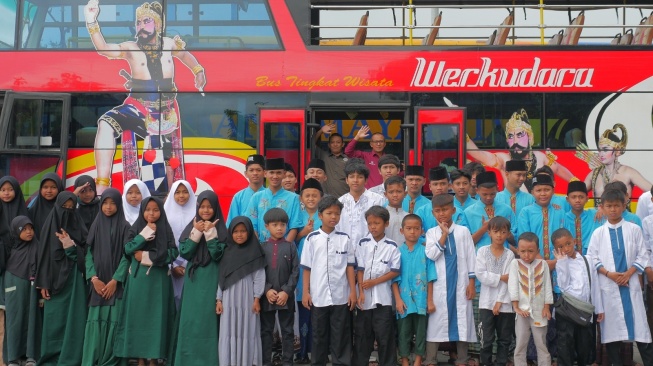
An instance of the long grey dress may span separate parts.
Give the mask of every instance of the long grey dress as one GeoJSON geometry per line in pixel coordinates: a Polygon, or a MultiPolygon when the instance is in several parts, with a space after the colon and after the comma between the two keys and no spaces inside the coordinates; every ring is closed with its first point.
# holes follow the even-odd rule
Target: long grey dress
{"type": "Polygon", "coordinates": [[[222,299],[223,311],[220,320],[219,346],[219,360],[221,366],[237,366],[262,365],[262,348],[260,334],[260,320],[259,315],[252,312],[254,297],[261,297],[263,293],[265,284],[265,269],[261,268],[249,274],[225,290],[218,288],[217,299],[222,299]]]}

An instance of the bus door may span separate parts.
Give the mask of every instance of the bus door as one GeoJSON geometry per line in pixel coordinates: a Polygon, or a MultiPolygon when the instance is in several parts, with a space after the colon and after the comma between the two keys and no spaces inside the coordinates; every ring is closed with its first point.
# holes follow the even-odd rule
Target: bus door
{"type": "MultiPolygon", "coordinates": [[[[420,107],[415,109],[415,115],[416,127],[415,131],[416,163],[424,167],[427,179],[429,169],[439,166],[443,166],[450,170],[460,168],[465,164],[465,130],[466,108],[454,108],[420,107]]],[[[429,195],[428,181],[424,188],[424,192],[429,195]]]]}
{"type": "Polygon", "coordinates": [[[3,107],[0,116],[0,176],[9,175],[15,176],[21,184],[26,200],[39,190],[41,176],[49,172],[56,172],[64,181],[65,187],[66,167],[66,160],[70,114],[70,95],[58,93],[17,93],[7,92],[4,98],[3,107]]]}
{"type": "Polygon", "coordinates": [[[306,149],[306,111],[303,109],[274,109],[264,108],[260,109],[259,128],[259,153],[267,158],[284,158],[285,162],[290,164],[294,170],[298,179],[297,188],[303,183],[306,149]]]}

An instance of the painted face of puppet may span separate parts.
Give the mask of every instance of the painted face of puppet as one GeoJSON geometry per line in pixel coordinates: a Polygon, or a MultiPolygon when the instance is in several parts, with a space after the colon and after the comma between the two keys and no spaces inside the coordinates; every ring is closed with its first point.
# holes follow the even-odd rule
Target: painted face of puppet
{"type": "Polygon", "coordinates": [[[604,165],[608,165],[613,164],[619,155],[618,151],[615,150],[612,146],[605,144],[599,144],[599,150],[598,155],[600,160],[604,165]]]}
{"type": "Polygon", "coordinates": [[[513,158],[522,159],[526,157],[530,149],[529,136],[526,130],[522,128],[515,128],[515,129],[508,131],[506,136],[508,145],[510,150],[510,153],[513,158]]]}
{"type": "Polygon", "coordinates": [[[136,26],[137,38],[139,42],[144,42],[144,43],[148,42],[155,37],[156,33],[156,24],[153,18],[147,16],[140,18],[136,21],[136,26]]]}

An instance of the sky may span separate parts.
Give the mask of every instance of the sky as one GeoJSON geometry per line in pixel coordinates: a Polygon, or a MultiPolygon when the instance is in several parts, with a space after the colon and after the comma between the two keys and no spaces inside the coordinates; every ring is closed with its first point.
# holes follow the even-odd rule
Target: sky
{"type": "MultiPolygon", "coordinates": [[[[417,8],[417,26],[430,25],[438,11],[443,11],[441,26],[475,26],[475,28],[449,28],[440,30],[438,38],[450,38],[471,37],[477,39],[486,39],[508,14],[508,9],[459,9],[447,8],[437,9],[417,8]],[[484,25],[491,26],[491,28],[478,28],[484,25]]],[[[624,19],[621,8],[618,12],[614,8],[585,11],[585,25],[604,26],[600,28],[584,28],[580,39],[580,43],[607,43],[618,33],[622,33],[624,19]]],[[[364,9],[342,11],[338,10],[323,11],[322,25],[339,26],[345,26],[357,25],[364,9]]],[[[549,38],[570,23],[567,11],[555,11],[547,10],[545,14],[544,24],[548,27],[545,30],[545,38],[549,38]]],[[[391,9],[370,10],[369,26],[394,26],[393,16],[391,9]]],[[[523,9],[517,8],[515,12],[515,25],[537,26],[539,22],[539,11],[535,9],[527,9],[525,15],[523,9]]],[[[644,9],[641,14],[638,9],[628,8],[626,12],[625,21],[626,25],[638,25],[642,16],[648,16],[652,9],[644,9]]],[[[348,29],[323,29],[323,37],[332,38],[352,38],[355,32],[354,28],[348,29]]],[[[400,29],[368,29],[368,38],[381,37],[398,37],[402,34],[400,29]]],[[[539,29],[533,28],[516,30],[516,36],[521,37],[536,37],[529,40],[539,41],[539,29]]],[[[421,38],[427,33],[428,29],[414,29],[414,37],[421,38]]],[[[402,23],[401,9],[395,9],[398,25],[402,23]]],[[[580,11],[571,11],[572,18],[576,17],[580,11]]]]}

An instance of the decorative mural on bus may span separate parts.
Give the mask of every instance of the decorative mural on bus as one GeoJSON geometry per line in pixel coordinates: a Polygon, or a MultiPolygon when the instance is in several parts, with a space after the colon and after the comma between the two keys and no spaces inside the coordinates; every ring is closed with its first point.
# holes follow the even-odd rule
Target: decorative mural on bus
{"type": "Polygon", "coordinates": [[[127,80],[123,86],[131,92],[124,103],[108,111],[99,118],[95,146],[96,176],[98,195],[110,186],[117,139],[122,143],[122,177],[123,183],[131,179],[142,179],[151,191],[167,192],[174,181],[185,178],[185,171],[179,108],[176,97],[174,56],[190,70],[185,76],[194,75],[195,86],[201,93],[206,83],[204,70],[195,57],[185,49],[185,44],[179,36],[172,38],[162,36],[165,26],[162,5],[158,2],[144,3],[136,9],[135,24],[136,40],[113,44],[107,43],[100,29],[98,18],[101,9],[98,0],[90,0],[84,9],[84,16],[92,42],[99,54],[112,60],[117,59],[126,61],[132,73],[123,69],[118,73],[127,80]],[[138,139],[144,140],[142,160],[139,160],[138,139]]]}
{"type": "MultiPolygon", "coordinates": [[[[505,125],[505,142],[508,150],[489,150],[479,149],[471,138],[467,139],[467,147],[468,160],[480,162],[489,169],[498,171],[505,180],[505,162],[513,159],[527,161],[528,178],[524,185],[525,189],[530,190],[532,186],[532,177],[536,170],[546,165],[552,169],[556,177],[556,193],[565,195],[567,184],[570,180],[580,180],[585,182],[592,197],[599,198],[604,190],[604,186],[612,181],[620,181],[626,183],[631,197],[638,198],[642,193],[652,190],[653,172],[650,168],[650,163],[653,159],[653,152],[650,147],[653,140],[653,124],[652,120],[653,100],[653,76],[624,91],[608,95],[592,109],[586,122],[585,133],[587,144],[578,141],[584,131],[569,130],[564,137],[565,142],[576,146],[576,150],[538,150],[533,148],[533,130],[529,122],[527,110],[522,109],[513,113],[505,125]]],[[[447,101],[448,105],[455,106],[451,102],[447,101]]]]}

